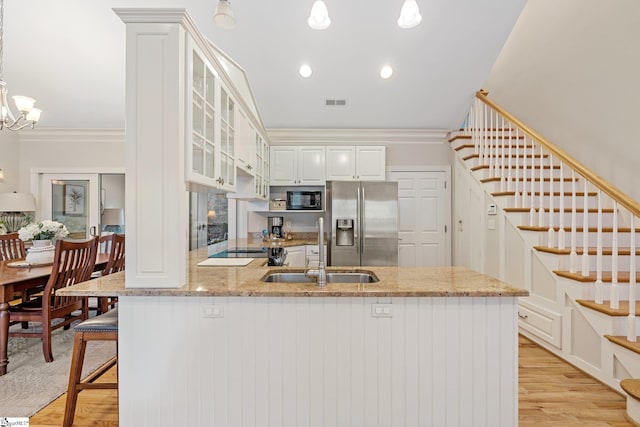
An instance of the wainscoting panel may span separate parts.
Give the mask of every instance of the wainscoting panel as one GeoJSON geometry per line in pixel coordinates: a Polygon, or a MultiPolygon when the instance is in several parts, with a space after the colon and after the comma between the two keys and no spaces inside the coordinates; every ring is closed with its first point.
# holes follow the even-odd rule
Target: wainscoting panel
{"type": "Polygon", "coordinates": [[[120,426],[170,426],[174,425],[236,427],[281,426],[301,427],[478,426],[496,427],[517,425],[517,300],[513,298],[377,298],[143,297],[120,297],[120,426]],[[381,317],[374,316],[377,308],[381,309],[381,317]]]}

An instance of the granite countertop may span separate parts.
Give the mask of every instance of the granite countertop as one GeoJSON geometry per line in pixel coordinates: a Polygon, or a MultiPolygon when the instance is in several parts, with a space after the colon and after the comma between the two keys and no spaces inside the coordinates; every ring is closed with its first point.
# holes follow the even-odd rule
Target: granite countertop
{"type": "Polygon", "coordinates": [[[207,258],[206,248],[189,252],[187,285],[174,289],[154,288],[125,288],[124,281],[125,271],[58,290],[58,295],[106,296],[252,296],[275,297],[349,297],[357,296],[376,297],[506,297],[527,296],[528,292],[523,289],[511,286],[496,279],[462,267],[328,267],[327,271],[346,271],[356,269],[368,271],[377,275],[380,281],[376,283],[358,284],[329,283],[324,287],[319,287],[313,283],[265,283],[259,279],[270,270],[285,271],[303,271],[299,268],[277,267],[267,267],[265,258],[255,259],[245,267],[198,267],[197,263],[207,258]]]}

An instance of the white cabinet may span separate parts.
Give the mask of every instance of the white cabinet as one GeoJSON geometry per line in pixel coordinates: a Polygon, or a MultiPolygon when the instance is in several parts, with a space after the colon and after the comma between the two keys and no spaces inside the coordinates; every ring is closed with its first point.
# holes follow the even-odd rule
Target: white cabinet
{"type": "Polygon", "coordinates": [[[385,175],[386,159],[385,161],[386,150],[384,146],[326,146],[326,180],[385,180],[385,175]]]}
{"type": "MultiPolygon", "coordinates": [[[[319,261],[319,250],[318,245],[306,245],[306,259],[308,259],[310,268],[317,268],[319,261]]],[[[324,260],[326,266],[326,257],[327,249],[325,244],[324,249],[324,260]]]]}
{"type": "Polygon", "coordinates": [[[258,199],[266,200],[269,196],[269,181],[270,165],[269,146],[259,132],[255,132],[254,135],[255,159],[256,168],[255,181],[255,194],[258,199]]]}
{"type": "Polygon", "coordinates": [[[269,196],[269,146],[260,132],[258,132],[247,118],[242,110],[238,110],[238,116],[236,137],[236,148],[239,150],[237,158],[238,173],[237,178],[236,193],[228,193],[227,197],[231,199],[254,200],[267,200],[269,196]]]}
{"type": "Polygon", "coordinates": [[[231,191],[235,189],[236,166],[235,163],[235,102],[224,87],[221,87],[220,128],[220,148],[218,157],[220,165],[217,181],[220,188],[231,191]]]}
{"type": "Polygon", "coordinates": [[[291,246],[286,248],[287,253],[287,257],[285,261],[285,265],[292,267],[305,267],[306,245],[301,245],[297,246],[291,246]]]}
{"type": "Polygon", "coordinates": [[[247,117],[245,112],[240,108],[238,108],[236,118],[236,161],[237,167],[243,171],[246,175],[253,176],[255,175],[256,167],[256,148],[254,142],[256,132],[254,128],[247,117]]]}
{"type": "Polygon", "coordinates": [[[188,108],[186,126],[187,137],[186,160],[186,178],[188,182],[230,191],[235,190],[235,102],[222,85],[217,73],[211,64],[197,47],[191,45],[187,85],[188,108]]]}
{"type": "MultiPolygon", "coordinates": [[[[287,254],[286,265],[292,267],[306,267],[306,260],[309,259],[309,268],[317,268],[319,260],[319,252],[318,245],[300,245],[298,246],[291,246],[286,248],[287,254]]],[[[324,247],[325,263],[326,265],[326,244],[324,247]]]]}
{"type": "Polygon", "coordinates": [[[215,179],[216,175],[215,162],[216,139],[214,133],[216,125],[214,125],[216,104],[215,87],[217,83],[217,78],[211,65],[197,49],[193,48],[191,55],[191,72],[187,74],[190,76],[187,86],[192,88],[188,90],[189,104],[187,126],[189,130],[187,134],[186,172],[188,181],[216,187],[215,179]]]}
{"type": "Polygon", "coordinates": [[[325,185],[325,146],[276,146],[270,148],[270,166],[271,174],[270,181],[271,185],[325,185]]]}

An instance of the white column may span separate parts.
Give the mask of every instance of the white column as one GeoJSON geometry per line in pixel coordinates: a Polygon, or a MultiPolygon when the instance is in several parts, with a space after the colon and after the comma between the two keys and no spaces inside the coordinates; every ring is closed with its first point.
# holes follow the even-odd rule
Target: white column
{"type": "Polygon", "coordinates": [[[185,133],[185,30],[182,24],[185,17],[185,12],[158,11],[158,17],[148,10],[116,9],[115,11],[126,25],[126,198],[127,248],[126,288],[178,288],[186,282],[186,255],[188,248],[188,193],[185,186],[184,155],[185,133]]]}

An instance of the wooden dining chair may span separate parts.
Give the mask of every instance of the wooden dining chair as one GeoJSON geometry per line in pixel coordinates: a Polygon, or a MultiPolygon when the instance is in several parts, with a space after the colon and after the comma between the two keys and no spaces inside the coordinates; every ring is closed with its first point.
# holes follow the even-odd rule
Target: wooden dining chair
{"type": "Polygon", "coordinates": [[[51,331],[63,327],[68,330],[74,320],[84,320],[88,318],[88,308],[86,302],[86,297],[60,296],[55,295],[58,289],[89,280],[91,273],[95,267],[98,239],[93,238],[84,242],[77,242],[58,240],[55,246],[55,252],[51,275],[45,286],[42,296],[19,304],[9,309],[9,319],[10,325],[21,322],[38,322],[42,324],[41,332],[27,332],[23,331],[9,332],[9,337],[41,337],[44,357],[47,362],[54,361],[51,346],[51,331]],[[61,320],[56,323],[57,318],[61,320]]]}
{"type": "Polygon", "coordinates": [[[24,259],[26,256],[25,246],[23,241],[18,238],[18,233],[8,233],[10,234],[0,235],[0,261],[5,260],[24,259]]]}
{"type": "MultiPolygon", "coordinates": [[[[105,267],[102,271],[102,276],[104,276],[125,270],[125,234],[113,234],[108,236],[107,237],[106,242],[109,249],[109,259],[105,267]]],[[[114,307],[117,302],[117,297],[98,297],[98,313],[104,313],[114,307]]]]}
{"type": "MultiPolygon", "coordinates": [[[[0,261],[5,260],[17,260],[26,258],[26,252],[24,242],[19,238],[19,234],[17,233],[9,233],[4,235],[0,235],[0,261]]],[[[24,291],[20,294],[15,296],[15,298],[19,298],[24,302],[28,301],[31,295],[41,291],[43,287],[34,287],[24,291]]],[[[22,327],[25,329],[29,328],[27,322],[24,322],[22,327]]]]}

